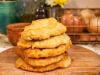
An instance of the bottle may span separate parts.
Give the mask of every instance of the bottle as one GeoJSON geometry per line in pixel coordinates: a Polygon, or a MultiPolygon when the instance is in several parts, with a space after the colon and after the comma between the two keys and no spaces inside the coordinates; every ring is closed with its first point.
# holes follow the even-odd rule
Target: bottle
{"type": "Polygon", "coordinates": [[[41,19],[48,18],[48,14],[47,9],[44,8],[43,4],[43,0],[40,1],[40,6],[39,7],[36,11],[36,19],[41,19]]]}

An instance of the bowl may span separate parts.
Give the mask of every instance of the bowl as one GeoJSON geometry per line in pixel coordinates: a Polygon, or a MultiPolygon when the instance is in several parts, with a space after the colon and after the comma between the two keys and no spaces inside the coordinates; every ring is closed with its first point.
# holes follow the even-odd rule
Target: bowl
{"type": "Polygon", "coordinates": [[[7,25],[6,29],[7,27],[7,36],[9,40],[9,41],[12,45],[17,46],[17,42],[18,42],[21,36],[21,34],[24,30],[25,26],[31,25],[31,23],[15,23],[7,25]]]}

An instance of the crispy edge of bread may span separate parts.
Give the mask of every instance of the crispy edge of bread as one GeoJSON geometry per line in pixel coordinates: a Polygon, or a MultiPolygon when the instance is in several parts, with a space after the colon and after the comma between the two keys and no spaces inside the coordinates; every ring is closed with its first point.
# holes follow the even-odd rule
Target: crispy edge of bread
{"type": "Polygon", "coordinates": [[[58,55],[53,57],[43,58],[36,59],[25,56],[23,52],[20,53],[18,52],[15,53],[27,63],[32,66],[46,66],[53,63],[58,62],[63,59],[67,54],[68,56],[68,53],[66,52],[62,53],[64,54],[58,55]]]}
{"type": "Polygon", "coordinates": [[[16,68],[20,68],[24,70],[37,72],[41,72],[53,70],[57,68],[65,68],[70,66],[71,64],[71,59],[67,56],[65,56],[64,59],[56,63],[54,63],[44,67],[35,67],[31,66],[25,62],[20,58],[16,61],[16,68]]]}
{"type": "MultiPolygon", "coordinates": [[[[50,57],[59,55],[63,53],[68,49],[72,47],[72,43],[70,39],[66,45],[61,45],[56,48],[50,49],[45,49],[39,50],[41,49],[30,49],[32,48],[23,50],[19,48],[20,49],[15,50],[15,55],[17,51],[18,52],[21,52],[19,53],[23,52],[27,57],[36,58],[50,57]]],[[[18,54],[18,53],[17,52],[17,54],[18,54]]]]}
{"type": "Polygon", "coordinates": [[[31,49],[38,48],[48,48],[46,49],[50,48],[54,48],[58,46],[63,44],[67,44],[70,39],[70,37],[65,33],[63,33],[63,34],[49,38],[49,39],[38,41],[40,40],[35,41],[33,40],[29,41],[22,39],[19,40],[17,44],[18,47],[22,49],[33,48],[31,49]],[[54,42],[55,41],[57,42],[54,42]]]}

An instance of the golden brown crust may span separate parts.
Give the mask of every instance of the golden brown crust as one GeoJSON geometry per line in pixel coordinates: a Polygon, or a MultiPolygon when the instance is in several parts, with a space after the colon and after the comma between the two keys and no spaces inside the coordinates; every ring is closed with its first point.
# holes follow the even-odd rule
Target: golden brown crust
{"type": "Polygon", "coordinates": [[[60,67],[61,68],[65,68],[71,65],[71,59],[67,56],[65,56],[64,59],[56,63],[54,63],[44,67],[35,67],[31,66],[25,62],[20,58],[16,61],[16,67],[19,68],[20,68],[24,70],[37,72],[41,72],[53,70],[60,67]]]}
{"type": "Polygon", "coordinates": [[[40,58],[38,59],[30,58],[26,56],[25,55],[23,52],[19,52],[21,53],[15,51],[16,54],[20,57],[27,63],[32,66],[46,66],[53,63],[58,62],[64,58],[64,57],[68,55],[68,53],[64,53],[60,55],[52,57],[46,58],[40,58]]]}
{"type": "Polygon", "coordinates": [[[58,46],[63,44],[67,44],[70,39],[69,35],[68,37],[66,33],[63,34],[58,36],[55,36],[48,39],[39,41],[31,41],[33,40],[29,41],[27,41],[22,39],[21,38],[17,44],[18,47],[22,49],[30,48],[34,49],[35,48],[54,48],[58,46]]]}
{"type": "Polygon", "coordinates": [[[21,38],[25,40],[33,40],[31,39],[40,40],[50,38],[50,36],[54,36],[59,35],[66,32],[66,30],[67,30],[65,26],[59,22],[55,21],[57,20],[53,18],[49,18],[47,19],[43,19],[37,20],[32,22],[32,25],[28,26],[27,25],[21,35],[21,38]]]}
{"type": "Polygon", "coordinates": [[[50,57],[59,55],[63,53],[68,49],[72,47],[72,43],[70,39],[66,45],[60,45],[59,47],[51,49],[41,49],[43,50],[37,49],[25,49],[27,50],[18,49],[15,51],[21,53],[22,52],[28,57],[37,58],[46,57],[50,57]]]}

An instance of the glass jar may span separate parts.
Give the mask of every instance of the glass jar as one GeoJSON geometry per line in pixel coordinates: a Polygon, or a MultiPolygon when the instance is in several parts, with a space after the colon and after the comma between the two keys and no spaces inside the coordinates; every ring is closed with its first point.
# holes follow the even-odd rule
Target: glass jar
{"type": "Polygon", "coordinates": [[[36,9],[38,8],[40,0],[16,0],[16,7],[18,11],[17,10],[18,14],[18,15],[21,21],[24,22],[30,22],[30,23],[34,20],[36,20],[35,16],[36,14],[36,9]]]}

